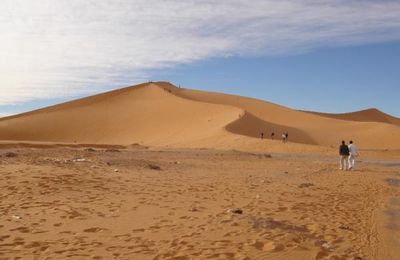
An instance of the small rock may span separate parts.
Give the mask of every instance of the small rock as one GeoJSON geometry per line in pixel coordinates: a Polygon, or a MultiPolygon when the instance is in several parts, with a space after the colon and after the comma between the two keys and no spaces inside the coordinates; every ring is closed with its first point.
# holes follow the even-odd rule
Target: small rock
{"type": "Polygon", "coordinates": [[[229,209],[228,212],[228,213],[237,214],[243,214],[243,210],[238,208],[231,208],[233,209],[229,209]]]}
{"type": "Polygon", "coordinates": [[[120,150],[111,148],[112,149],[106,149],[105,152],[120,152],[120,150]]]}
{"type": "Polygon", "coordinates": [[[326,243],[328,242],[324,243],[323,242],[322,247],[327,250],[331,249],[332,246],[328,243],[326,243]]]}
{"type": "Polygon", "coordinates": [[[161,170],[161,167],[157,165],[152,164],[148,164],[148,167],[153,170],[161,170]]]}
{"type": "Polygon", "coordinates": [[[260,199],[260,195],[258,193],[256,196],[256,199],[260,199]]]}
{"type": "Polygon", "coordinates": [[[264,154],[264,158],[272,158],[272,155],[268,154],[264,154]]]}
{"type": "Polygon", "coordinates": [[[84,162],[89,161],[83,158],[76,158],[78,159],[73,159],[73,162],[84,162]]]}
{"type": "Polygon", "coordinates": [[[19,220],[23,218],[22,217],[17,215],[12,215],[12,218],[15,219],[19,220]]]}
{"type": "Polygon", "coordinates": [[[5,157],[11,158],[16,157],[17,157],[17,154],[13,152],[7,152],[6,154],[5,152],[5,157]]]}
{"type": "Polygon", "coordinates": [[[315,185],[311,183],[303,183],[301,184],[297,187],[302,188],[307,188],[315,185]]]}
{"type": "Polygon", "coordinates": [[[93,148],[88,148],[86,149],[84,150],[86,151],[91,152],[95,152],[97,151],[93,148]]]}
{"type": "Polygon", "coordinates": [[[192,208],[188,211],[194,212],[198,212],[198,209],[194,207],[192,208]]]}
{"type": "Polygon", "coordinates": [[[119,169],[114,169],[114,172],[117,172],[115,173],[119,172],[119,169]]]}
{"type": "Polygon", "coordinates": [[[350,227],[346,225],[341,225],[339,228],[343,230],[350,230],[350,227]]]}

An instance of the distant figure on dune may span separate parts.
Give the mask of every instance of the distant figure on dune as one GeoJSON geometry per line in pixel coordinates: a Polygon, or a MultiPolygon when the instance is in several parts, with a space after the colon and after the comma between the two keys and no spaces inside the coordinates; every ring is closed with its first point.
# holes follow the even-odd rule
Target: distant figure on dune
{"type": "Polygon", "coordinates": [[[271,139],[274,140],[275,134],[273,131],[271,134],[271,139]]]}
{"type": "Polygon", "coordinates": [[[265,133],[261,132],[260,137],[262,140],[264,138],[264,134],[265,133]]]}
{"type": "Polygon", "coordinates": [[[347,165],[349,158],[350,153],[349,148],[346,144],[345,141],[342,141],[342,143],[339,148],[340,162],[340,170],[346,170],[348,169],[348,165],[347,165]]]}
{"type": "Polygon", "coordinates": [[[350,170],[354,169],[355,165],[355,158],[359,155],[357,147],[353,142],[354,141],[350,141],[350,143],[348,147],[349,151],[348,162],[348,169],[350,170]]]}
{"type": "Polygon", "coordinates": [[[282,142],[286,143],[288,140],[288,133],[286,132],[285,131],[282,135],[282,142]]]}

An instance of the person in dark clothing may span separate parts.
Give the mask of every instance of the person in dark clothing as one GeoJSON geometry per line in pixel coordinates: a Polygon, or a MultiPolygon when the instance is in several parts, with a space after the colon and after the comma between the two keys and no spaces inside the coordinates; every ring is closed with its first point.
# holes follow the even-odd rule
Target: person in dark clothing
{"type": "Polygon", "coordinates": [[[261,132],[260,137],[262,140],[264,138],[264,134],[265,133],[261,132]]]}
{"type": "Polygon", "coordinates": [[[287,131],[285,134],[285,141],[288,142],[288,138],[289,136],[287,131]]]}
{"type": "Polygon", "coordinates": [[[342,141],[342,143],[339,148],[340,162],[340,170],[347,170],[348,168],[348,164],[347,166],[348,160],[348,156],[349,158],[350,153],[349,149],[345,142],[346,141],[342,141]]]}
{"type": "Polygon", "coordinates": [[[274,140],[275,133],[273,131],[271,134],[271,139],[274,140]]]}

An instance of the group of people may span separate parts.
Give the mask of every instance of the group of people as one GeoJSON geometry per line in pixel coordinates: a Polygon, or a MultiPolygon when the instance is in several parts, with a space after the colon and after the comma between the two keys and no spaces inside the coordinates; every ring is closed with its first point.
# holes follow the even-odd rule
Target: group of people
{"type": "Polygon", "coordinates": [[[357,147],[352,141],[350,141],[348,146],[345,141],[342,141],[342,145],[341,143],[339,150],[340,160],[340,170],[353,170],[355,166],[356,157],[359,155],[357,147]]]}
{"type": "MultiPolygon", "coordinates": [[[[282,142],[285,142],[285,144],[288,140],[289,136],[288,132],[284,132],[282,135],[282,142]]],[[[275,134],[273,131],[270,136],[272,141],[273,139],[274,141],[275,135],[275,134]]],[[[260,134],[260,138],[263,139],[264,139],[264,132],[261,132],[260,134]]]]}

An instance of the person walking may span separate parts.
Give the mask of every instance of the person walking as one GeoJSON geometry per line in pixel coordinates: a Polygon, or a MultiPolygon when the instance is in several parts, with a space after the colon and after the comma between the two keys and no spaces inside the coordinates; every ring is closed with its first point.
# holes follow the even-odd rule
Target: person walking
{"type": "Polygon", "coordinates": [[[264,134],[265,133],[261,132],[260,137],[262,139],[264,139],[264,134]]]}
{"type": "Polygon", "coordinates": [[[348,168],[348,164],[347,166],[349,155],[350,155],[349,148],[346,144],[345,141],[342,141],[342,143],[339,148],[340,162],[340,170],[347,170],[348,168]]]}
{"type": "Polygon", "coordinates": [[[353,141],[348,142],[350,143],[348,147],[349,149],[348,164],[348,168],[349,170],[353,170],[355,166],[355,160],[358,155],[359,155],[357,146],[353,143],[353,141]]]}

